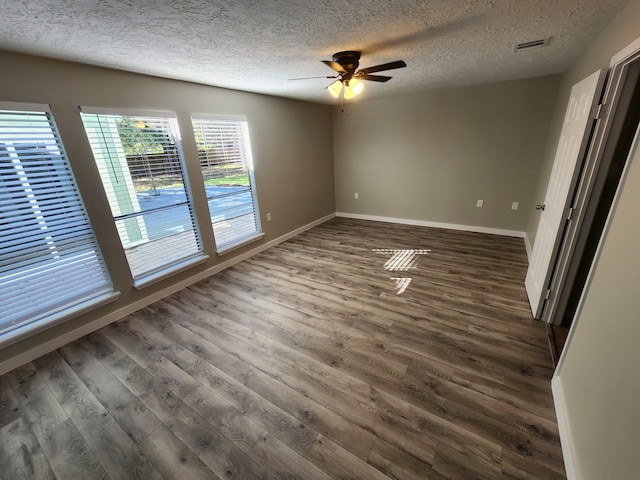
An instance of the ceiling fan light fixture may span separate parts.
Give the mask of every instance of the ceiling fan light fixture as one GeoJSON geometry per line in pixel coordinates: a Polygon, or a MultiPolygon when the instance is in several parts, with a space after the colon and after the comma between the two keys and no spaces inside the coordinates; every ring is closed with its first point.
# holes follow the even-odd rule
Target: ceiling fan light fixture
{"type": "Polygon", "coordinates": [[[338,98],[339,95],[342,89],[342,80],[338,79],[340,80],[337,80],[327,87],[329,92],[334,98],[338,98]]]}
{"type": "Polygon", "coordinates": [[[406,62],[399,60],[385,63],[361,69],[358,69],[361,55],[359,51],[342,51],[334,54],[331,61],[325,60],[321,61],[338,74],[327,78],[337,78],[332,84],[326,87],[334,98],[339,98],[340,94],[343,93],[343,99],[350,99],[362,93],[364,86],[362,80],[378,82],[386,82],[393,77],[380,75],[371,75],[377,72],[407,67],[406,62]]]}
{"type": "Polygon", "coordinates": [[[364,87],[364,83],[361,81],[354,78],[346,82],[344,95],[345,99],[350,99],[358,95],[363,91],[364,87]]]}

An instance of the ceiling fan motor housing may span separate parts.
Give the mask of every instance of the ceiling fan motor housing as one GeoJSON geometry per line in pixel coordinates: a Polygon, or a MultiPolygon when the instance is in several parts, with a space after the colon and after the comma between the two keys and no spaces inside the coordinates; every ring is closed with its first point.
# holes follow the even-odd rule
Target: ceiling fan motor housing
{"type": "Polygon", "coordinates": [[[348,78],[352,77],[359,65],[359,61],[361,56],[361,53],[357,51],[344,51],[333,54],[332,60],[340,64],[345,70],[348,74],[348,78]]]}

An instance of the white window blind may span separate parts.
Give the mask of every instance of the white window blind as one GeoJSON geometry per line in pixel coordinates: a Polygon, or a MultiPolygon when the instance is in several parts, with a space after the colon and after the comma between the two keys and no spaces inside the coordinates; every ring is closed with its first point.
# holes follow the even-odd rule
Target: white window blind
{"type": "Polygon", "coordinates": [[[200,164],[204,179],[210,213],[217,249],[219,253],[262,236],[255,190],[250,142],[247,122],[243,120],[211,118],[213,117],[191,117],[197,144],[200,164]]]}
{"type": "Polygon", "coordinates": [[[0,343],[60,320],[116,296],[112,285],[55,125],[47,106],[39,106],[41,111],[8,110],[6,105],[0,105],[0,343]]]}
{"type": "Polygon", "coordinates": [[[182,156],[177,121],[172,114],[153,113],[117,114],[113,112],[83,107],[82,118],[93,153],[135,283],[140,286],[205,258],[194,218],[189,191],[185,187],[182,156]]]}

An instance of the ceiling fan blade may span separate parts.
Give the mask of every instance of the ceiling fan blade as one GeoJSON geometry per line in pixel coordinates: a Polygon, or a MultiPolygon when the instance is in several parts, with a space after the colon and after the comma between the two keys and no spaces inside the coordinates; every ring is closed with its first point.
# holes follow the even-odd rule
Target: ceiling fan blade
{"type": "Polygon", "coordinates": [[[316,79],[331,79],[338,78],[338,75],[334,75],[336,76],[315,76],[311,77],[291,78],[287,80],[289,81],[305,80],[316,79]]]}
{"type": "Polygon", "coordinates": [[[357,72],[360,72],[366,74],[394,69],[403,68],[407,66],[405,62],[401,60],[398,61],[396,61],[374,66],[361,69],[357,72]]]}
{"type": "Polygon", "coordinates": [[[322,60],[322,62],[337,72],[341,74],[346,74],[347,72],[340,63],[334,62],[335,61],[330,61],[322,60]]]}
{"type": "Polygon", "coordinates": [[[363,75],[357,75],[354,77],[360,80],[365,80],[379,82],[386,82],[392,78],[393,77],[377,75],[371,75],[365,74],[363,75]]]}

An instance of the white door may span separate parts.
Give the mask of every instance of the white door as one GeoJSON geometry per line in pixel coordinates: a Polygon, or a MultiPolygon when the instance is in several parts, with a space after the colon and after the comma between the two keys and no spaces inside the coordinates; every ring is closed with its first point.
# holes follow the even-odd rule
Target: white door
{"type": "Polygon", "coordinates": [[[544,202],[540,207],[540,217],[534,245],[525,281],[525,285],[529,301],[534,318],[540,318],[550,278],[555,261],[564,225],[567,219],[572,195],[589,140],[590,132],[595,116],[592,107],[598,102],[604,80],[604,72],[599,70],[573,86],[565,116],[564,121],[544,202]]]}

